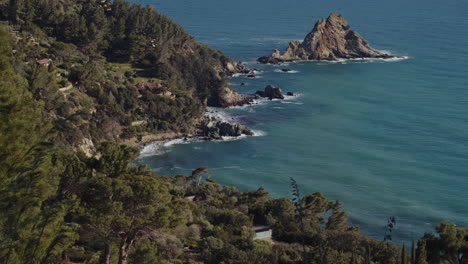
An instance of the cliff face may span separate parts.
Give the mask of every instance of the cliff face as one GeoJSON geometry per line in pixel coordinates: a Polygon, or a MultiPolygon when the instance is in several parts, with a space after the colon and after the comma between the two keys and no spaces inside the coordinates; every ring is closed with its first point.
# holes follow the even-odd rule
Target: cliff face
{"type": "Polygon", "coordinates": [[[284,61],[307,60],[335,60],[339,58],[391,58],[392,56],[381,52],[370,47],[369,43],[359,35],[356,31],[350,30],[348,23],[341,15],[333,13],[325,20],[321,20],[317,21],[312,31],[308,33],[303,42],[295,41],[291,42],[286,50],[283,54],[278,50],[274,51],[271,56],[260,57],[258,61],[262,63],[280,63],[284,61]]]}

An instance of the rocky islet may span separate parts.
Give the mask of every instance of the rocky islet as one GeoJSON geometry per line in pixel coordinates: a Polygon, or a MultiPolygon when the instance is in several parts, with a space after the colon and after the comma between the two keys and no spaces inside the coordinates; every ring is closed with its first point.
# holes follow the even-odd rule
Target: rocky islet
{"type": "Polygon", "coordinates": [[[283,53],[276,49],[270,56],[265,56],[258,58],[258,62],[262,63],[279,64],[283,62],[303,60],[336,60],[342,58],[346,59],[361,58],[378,58],[387,59],[395,57],[372,48],[367,41],[363,38],[355,31],[350,29],[349,25],[342,15],[335,13],[331,13],[327,19],[317,21],[312,31],[308,33],[302,42],[298,41],[291,41],[285,52],[283,53]]]}

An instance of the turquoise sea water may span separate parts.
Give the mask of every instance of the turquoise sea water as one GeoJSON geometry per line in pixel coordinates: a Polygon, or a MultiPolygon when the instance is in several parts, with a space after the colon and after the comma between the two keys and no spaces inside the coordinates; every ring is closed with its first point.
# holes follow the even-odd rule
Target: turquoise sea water
{"type": "Polygon", "coordinates": [[[260,135],[226,142],[193,142],[189,144],[175,144],[171,142],[146,148],[137,162],[146,164],[162,175],[189,174],[195,167],[208,166],[213,170],[215,179],[220,183],[250,190],[263,186],[275,197],[290,197],[289,177],[294,176],[304,193],[321,191],[330,199],[340,199],[350,216],[350,223],[359,225],[364,232],[378,239],[382,238],[386,221],[389,216],[397,216],[396,237],[399,242],[417,238],[425,232],[432,232],[439,221],[448,221],[461,226],[468,226],[468,5],[465,0],[443,1],[429,0],[402,1],[331,1],[267,0],[247,1],[205,0],[201,1],[133,0],[137,3],[152,5],[181,25],[198,40],[222,51],[236,60],[248,62],[250,67],[267,70],[256,79],[242,77],[232,78],[229,83],[241,93],[251,93],[272,84],[300,95],[284,101],[262,101],[258,105],[214,111],[226,118],[231,118],[256,130],[260,135]],[[271,53],[274,48],[284,49],[290,40],[301,40],[312,28],[317,19],[326,18],[330,12],[339,12],[375,48],[410,58],[405,60],[394,61],[368,60],[364,61],[322,62],[300,62],[281,67],[255,64],[255,58],[271,53]],[[283,67],[294,69],[296,73],[275,72],[283,67]],[[238,86],[243,81],[247,86],[238,86]]]}

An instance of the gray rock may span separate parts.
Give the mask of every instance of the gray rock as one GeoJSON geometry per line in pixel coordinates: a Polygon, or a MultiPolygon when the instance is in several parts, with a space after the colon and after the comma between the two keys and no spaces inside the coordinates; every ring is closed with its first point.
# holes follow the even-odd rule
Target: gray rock
{"type": "Polygon", "coordinates": [[[267,85],[269,86],[265,87],[264,91],[257,91],[256,94],[257,95],[261,97],[267,97],[271,100],[272,99],[284,99],[281,88],[273,86],[274,85],[267,85]]]}
{"type": "Polygon", "coordinates": [[[221,140],[225,136],[238,137],[242,135],[249,135],[251,136],[255,134],[248,128],[244,126],[239,124],[226,122],[218,120],[212,117],[205,117],[200,123],[198,127],[198,135],[208,140],[221,140]]]}
{"type": "Polygon", "coordinates": [[[217,97],[213,98],[209,104],[210,106],[221,107],[239,106],[244,105],[251,104],[253,99],[253,97],[248,95],[239,94],[238,92],[233,89],[229,87],[224,87],[218,92],[217,97]]]}

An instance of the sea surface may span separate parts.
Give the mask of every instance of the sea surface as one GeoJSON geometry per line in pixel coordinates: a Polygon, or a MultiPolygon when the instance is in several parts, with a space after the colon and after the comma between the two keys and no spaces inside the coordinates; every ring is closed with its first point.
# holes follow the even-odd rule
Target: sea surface
{"type": "Polygon", "coordinates": [[[382,239],[387,217],[396,216],[397,220],[394,237],[395,242],[401,243],[421,237],[424,232],[433,232],[436,224],[444,220],[468,228],[468,2],[464,0],[439,1],[433,0],[356,1],[242,0],[233,1],[221,0],[134,0],[134,3],[154,5],[156,9],[180,24],[199,41],[207,44],[233,58],[247,63],[249,67],[266,70],[253,80],[241,75],[230,79],[230,85],[242,93],[253,93],[271,83],[297,95],[282,101],[259,100],[256,105],[224,109],[209,109],[215,115],[247,125],[256,131],[256,136],[221,142],[185,141],[179,140],[148,146],[136,162],[148,165],[160,175],[190,174],[193,169],[202,166],[209,166],[216,181],[246,190],[254,190],[261,186],[265,187],[272,197],[290,197],[289,178],[294,177],[299,184],[302,193],[322,192],[330,199],[342,201],[349,216],[350,224],[358,225],[363,232],[377,239],[382,239]],[[302,40],[318,19],[325,18],[332,12],[341,13],[355,29],[376,48],[406,58],[398,60],[350,60],[335,62],[299,62],[281,66],[259,65],[254,62],[257,57],[270,54],[274,48],[285,49],[291,40],[302,40]],[[293,73],[282,73],[281,68],[293,69],[293,73]]]}

